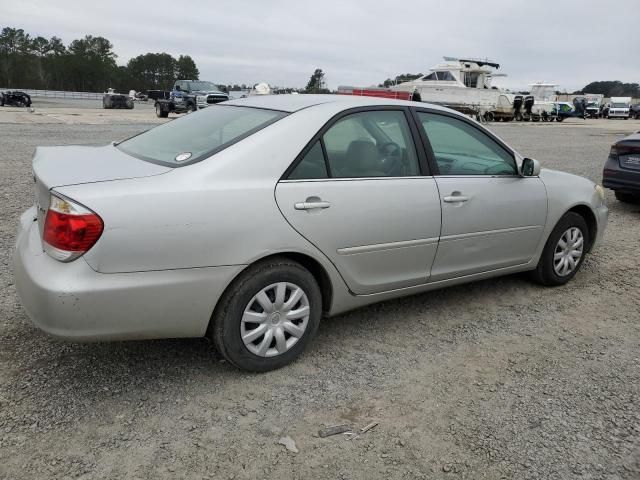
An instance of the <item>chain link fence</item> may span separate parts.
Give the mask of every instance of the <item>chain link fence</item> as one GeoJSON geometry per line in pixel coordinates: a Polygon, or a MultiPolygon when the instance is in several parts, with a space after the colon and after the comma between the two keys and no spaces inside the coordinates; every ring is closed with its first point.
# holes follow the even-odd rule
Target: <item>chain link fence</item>
{"type": "Polygon", "coordinates": [[[73,99],[96,100],[102,100],[104,93],[90,92],[75,92],[69,91],[47,90],[28,89],[12,88],[0,88],[0,92],[8,90],[15,90],[24,92],[32,97],[45,97],[54,98],[73,99]]]}

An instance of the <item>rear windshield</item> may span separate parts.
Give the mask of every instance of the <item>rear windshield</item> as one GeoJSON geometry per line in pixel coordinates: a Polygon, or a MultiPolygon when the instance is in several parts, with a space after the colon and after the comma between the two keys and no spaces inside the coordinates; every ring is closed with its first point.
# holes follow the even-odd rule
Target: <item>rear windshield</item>
{"type": "Polygon", "coordinates": [[[119,143],[118,148],[123,152],[143,160],[175,167],[197,162],[222,150],[285,116],[285,112],[246,107],[214,105],[203,110],[166,123],[119,143]]]}

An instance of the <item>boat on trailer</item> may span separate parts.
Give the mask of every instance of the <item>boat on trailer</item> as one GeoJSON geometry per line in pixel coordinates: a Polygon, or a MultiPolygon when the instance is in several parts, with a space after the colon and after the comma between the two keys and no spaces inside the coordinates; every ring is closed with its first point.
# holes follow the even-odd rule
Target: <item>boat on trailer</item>
{"type": "Polygon", "coordinates": [[[393,86],[389,88],[394,91],[410,92],[419,95],[421,101],[438,104],[469,114],[474,114],[486,120],[500,119],[509,120],[514,119],[514,99],[515,95],[492,85],[492,80],[496,77],[503,77],[507,75],[495,72],[501,67],[498,63],[487,59],[443,57],[444,62],[429,69],[429,73],[417,79],[393,86]]]}

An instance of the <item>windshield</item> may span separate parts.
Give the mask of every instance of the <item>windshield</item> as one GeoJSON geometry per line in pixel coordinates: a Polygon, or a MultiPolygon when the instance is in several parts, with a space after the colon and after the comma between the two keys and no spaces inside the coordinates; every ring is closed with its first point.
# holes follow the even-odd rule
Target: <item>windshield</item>
{"type": "Polygon", "coordinates": [[[236,106],[212,105],[206,109],[156,127],[122,142],[117,147],[123,152],[143,160],[175,167],[196,162],[212,155],[253,134],[287,115],[285,112],[236,106]]]}
{"type": "Polygon", "coordinates": [[[611,107],[614,108],[626,108],[629,106],[625,103],[619,102],[614,102],[616,103],[611,103],[611,107]]]}
{"type": "Polygon", "coordinates": [[[213,91],[211,90],[220,91],[219,87],[211,82],[201,81],[196,81],[192,82],[189,82],[189,87],[191,91],[213,91]]]}

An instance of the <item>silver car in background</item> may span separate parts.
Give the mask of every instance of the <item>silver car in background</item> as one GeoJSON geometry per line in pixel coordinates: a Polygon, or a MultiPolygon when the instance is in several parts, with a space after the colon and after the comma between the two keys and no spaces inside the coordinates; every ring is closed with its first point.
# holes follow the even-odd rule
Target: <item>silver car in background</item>
{"type": "Polygon", "coordinates": [[[602,239],[608,213],[602,188],[585,178],[541,168],[537,161],[523,157],[477,123],[451,110],[426,104],[363,97],[304,95],[256,96],[227,102],[157,127],[122,142],[101,147],[70,146],[38,148],[33,161],[36,204],[22,215],[14,257],[16,284],[25,309],[39,328],[58,337],[81,340],[209,336],[225,359],[244,370],[263,371],[281,367],[297,357],[313,337],[322,316],[333,315],[371,303],[489,277],[525,271],[545,285],[563,285],[575,275],[588,252],[602,239]]]}

